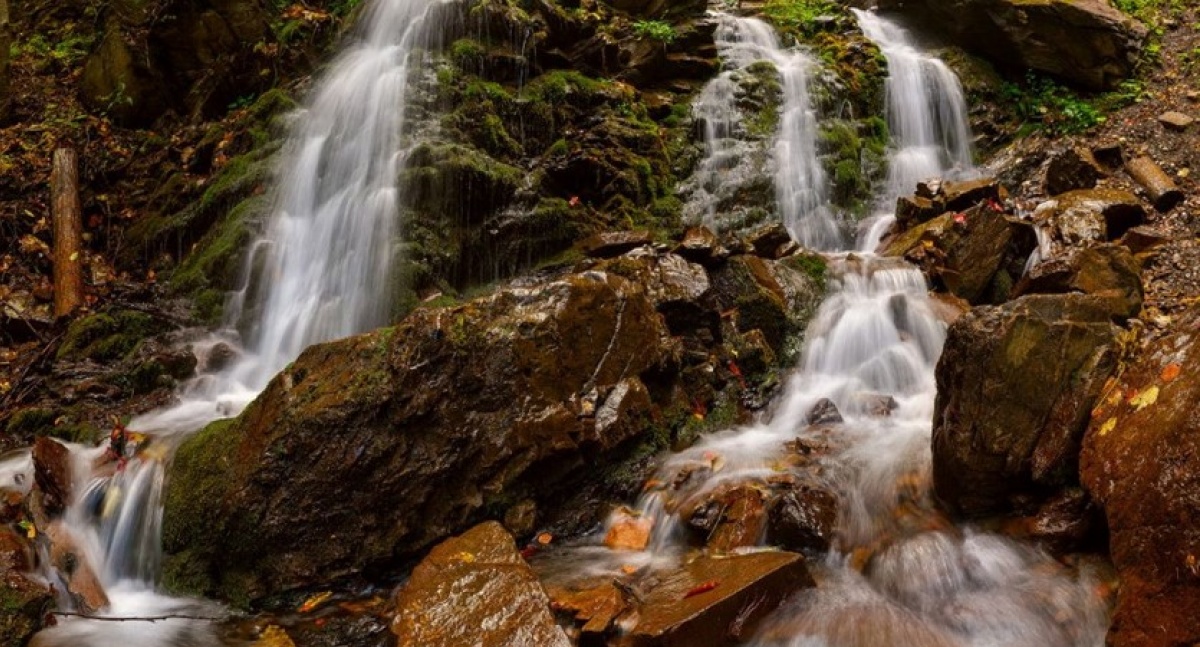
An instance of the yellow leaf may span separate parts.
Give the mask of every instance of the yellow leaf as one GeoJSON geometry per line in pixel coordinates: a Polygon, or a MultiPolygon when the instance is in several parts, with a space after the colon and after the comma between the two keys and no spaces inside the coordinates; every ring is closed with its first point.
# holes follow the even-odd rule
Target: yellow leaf
{"type": "Polygon", "coordinates": [[[70,261],[75,261],[77,260],[79,256],[79,252],[76,251],[71,254],[69,258],[70,261]]]}
{"type": "Polygon", "coordinates": [[[1114,417],[1115,418],[1110,418],[1103,423],[1098,432],[1099,435],[1103,437],[1113,430],[1116,426],[1118,420],[1114,417]]]}
{"type": "Polygon", "coordinates": [[[262,633],[258,639],[253,643],[251,647],[295,647],[294,643],[283,629],[277,625],[269,625],[262,633]]]}
{"type": "Polygon", "coordinates": [[[325,591],[316,594],[306,599],[298,609],[299,613],[307,613],[314,610],[330,598],[332,595],[332,591],[325,591]]]}
{"type": "Polygon", "coordinates": [[[1129,400],[1130,405],[1134,406],[1137,411],[1156,403],[1159,394],[1159,390],[1158,386],[1151,386],[1136,395],[1129,400]]]}
{"type": "Polygon", "coordinates": [[[459,552],[455,557],[460,561],[466,563],[472,563],[476,561],[475,555],[469,552],[459,552]]]}

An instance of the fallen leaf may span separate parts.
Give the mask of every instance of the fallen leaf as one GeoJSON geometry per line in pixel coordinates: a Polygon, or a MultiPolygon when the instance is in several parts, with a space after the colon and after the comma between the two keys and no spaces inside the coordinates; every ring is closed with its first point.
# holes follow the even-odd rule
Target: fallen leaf
{"type": "Polygon", "coordinates": [[[636,573],[639,569],[636,565],[626,564],[620,568],[621,572],[627,575],[632,575],[636,573]]]}
{"type": "Polygon", "coordinates": [[[298,609],[298,612],[303,613],[308,613],[314,610],[332,597],[332,591],[323,591],[310,597],[303,602],[298,609]]]}
{"type": "Polygon", "coordinates": [[[1163,370],[1160,377],[1165,382],[1171,382],[1178,378],[1181,372],[1181,366],[1177,363],[1170,363],[1163,370]]]}
{"type": "Polygon", "coordinates": [[[545,546],[550,544],[553,540],[553,534],[546,532],[544,532],[537,535],[536,540],[540,545],[545,546]]]}
{"type": "Polygon", "coordinates": [[[1114,429],[1117,423],[1117,418],[1110,418],[1098,429],[1098,434],[1102,437],[1106,435],[1114,429]]]}
{"type": "Polygon", "coordinates": [[[720,583],[716,580],[712,580],[702,583],[691,589],[683,596],[686,599],[715,589],[720,583]]]}
{"type": "Polygon", "coordinates": [[[1158,398],[1159,393],[1159,389],[1156,385],[1148,388],[1137,394],[1129,400],[1129,404],[1133,406],[1136,410],[1141,410],[1148,406],[1155,404],[1158,398]]]}
{"type": "Polygon", "coordinates": [[[252,645],[252,647],[295,647],[294,643],[283,629],[277,625],[269,625],[262,633],[258,639],[252,645]]]}
{"type": "Polygon", "coordinates": [[[644,550],[648,544],[654,521],[648,517],[643,517],[628,509],[622,509],[614,514],[614,519],[604,539],[604,544],[611,549],[618,550],[644,550]]]}

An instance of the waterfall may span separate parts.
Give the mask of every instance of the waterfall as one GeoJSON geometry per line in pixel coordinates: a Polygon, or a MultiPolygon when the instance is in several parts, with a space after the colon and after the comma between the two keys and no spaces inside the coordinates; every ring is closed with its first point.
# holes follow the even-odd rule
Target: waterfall
{"type": "Polygon", "coordinates": [[[721,187],[746,179],[755,169],[739,168],[740,159],[748,154],[746,143],[738,138],[745,116],[737,106],[738,90],[733,75],[763,61],[771,64],[779,75],[781,95],[779,122],[771,155],[777,209],[781,219],[796,240],[807,248],[823,250],[840,248],[844,237],[828,201],[828,183],[817,153],[817,119],[809,94],[810,74],[816,64],[806,52],[781,47],[773,29],[760,19],[720,15],[715,38],[726,70],[704,88],[694,105],[694,113],[704,126],[705,157],[699,164],[695,174],[699,189],[690,210],[712,227],[718,224],[721,187]]]}
{"type": "MultiPolygon", "coordinates": [[[[903,261],[860,253],[829,254],[830,293],[807,329],[801,361],[775,404],[755,423],[709,435],[690,448],[666,457],[633,511],[617,510],[608,526],[634,521],[651,526],[650,544],[642,551],[610,551],[594,543],[579,550],[586,557],[566,557],[583,578],[628,567],[666,569],[684,559],[690,547],[681,511],[692,510],[722,488],[742,485],[766,491],[787,472],[788,443],[799,440],[811,447],[831,447],[812,476],[837,493],[839,507],[836,537],[824,560],[812,563],[818,586],[800,593],[769,617],[750,644],[756,647],[860,647],[866,645],[929,645],[937,647],[1098,647],[1104,643],[1108,611],[1087,571],[1073,576],[1041,549],[968,527],[956,527],[932,502],[931,427],[936,393],[934,373],[945,336],[945,325],[935,314],[923,274],[903,261]],[[823,399],[834,403],[843,421],[832,425],[809,424],[809,414],[823,399]]],[[[888,109],[895,137],[891,179],[879,199],[890,202],[916,178],[971,170],[969,135],[958,82],[944,65],[912,48],[902,30],[872,13],[857,14],[868,35],[882,43],[890,62],[888,109]]],[[[538,569],[560,579],[562,570],[549,556],[538,569]]],[[[803,164],[807,153],[791,149],[803,164]]]]}
{"type": "MultiPolygon", "coordinates": [[[[405,160],[400,139],[405,121],[405,99],[410,76],[423,62],[424,52],[441,38],[443,29],[432,16],[437,0],[376,0],[360,17],[357,36],[331,64],[314,88],[305,108],[293,117],[277,173],[273,209],[261,238],[250,247],[243,288],[230,299],[223,338],[236,342],[239,323],[245,332],[241,355],[228,369],[194,379],[182,388],[178,404],[134,418],[129,428],[154,435],[149,446],[157,449],[129,459],[114,475],[98,476],[90,466],[103,450],[74,449],[85,466],[76,482],[91,484],[76,495],[64,519],[74,538],[81,544],[110,599],[105,615],[154,615],[188,609],[194,615],[213,615],[213,606],[197,601],[174,599],[155,593],[161,558],[161,521],[167,459],[181,437],[214,420],[238,414],[276,374],[309,345],[362,332],[387,323],[394,239],[399,235],[397,177],[405,160]]],[[[119,644],[214,644],[216,639],[202,624],[173,621],[156,624],[153,631],[116,623],[66,622],[39,635],[38,645],[119,644]]]]}
{"type": "Polygon", "coordinates": [[[896,198],[914,192],[917,182],[932,178],[959,178],[971,176],[975,171],[965,97],[958,77],[940,60],[918,49],[908,31],[874,12],[853,9],[854,13],[865,36],[878,46],[886,59],[889,73],[886,83],[887,119],[892,138],[887,185],[879,197],[880,213],[864,222],[861,250],[873,250],[890,225],[896,198]]]}

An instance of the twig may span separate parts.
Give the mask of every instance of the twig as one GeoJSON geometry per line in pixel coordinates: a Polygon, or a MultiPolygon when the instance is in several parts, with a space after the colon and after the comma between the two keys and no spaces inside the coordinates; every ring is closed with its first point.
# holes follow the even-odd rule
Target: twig
{"type": "Polygon", "coordinates": [[[136,621],[153,622],[178,619],[212,621],[220,621],[224,619],[220,617],[198,616],[183,614],[173,614],[158,616],[152,616],[108,617],[98,616],[80,613],[60,611],[52,611],[51,614],[60,616],[81,618],[91,620],[120,622],[129,621],[136,621]]]}

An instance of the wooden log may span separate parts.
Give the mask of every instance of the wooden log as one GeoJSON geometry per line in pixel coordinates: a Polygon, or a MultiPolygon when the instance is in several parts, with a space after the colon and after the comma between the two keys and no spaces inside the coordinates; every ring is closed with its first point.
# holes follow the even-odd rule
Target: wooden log
{"type": "Polygon", "coordinates": [[[1157,210],[1164,213],[1169,211],[1186,198],[1170,177],[1150,157],[1140,157],[1128,161],[1125,166],[1126,170],[1134,181],[1146,189],[1153,204],[1157,210]]]}
{"type": "Polygon", "coordinates": [[[56,317],[68,315],[83,303],[84,291],[83,280],[82,217],[79,197],[77,153],[71,148],[60,148],[54,151],[50,181],[52,204],[52,216],[54,239],[53,257],[54,279],[54,309],[56,317]]]}
{"type": "Polygon", "coordinates": [[[0,0],[0,122],[7,117],[11,101],[9,67],[10,50],[12,42],[12,32],[10,24],[7,0],[0,0]]]}

